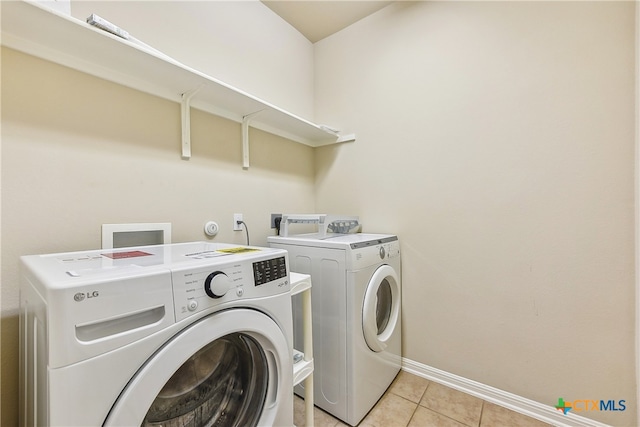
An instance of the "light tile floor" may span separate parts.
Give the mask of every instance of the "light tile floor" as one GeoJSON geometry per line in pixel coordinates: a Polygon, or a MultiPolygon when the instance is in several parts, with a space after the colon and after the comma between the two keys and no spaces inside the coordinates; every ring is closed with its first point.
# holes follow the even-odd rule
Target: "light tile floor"
{"type": "MultiPolygon", "coordinates": [[[[362,421],[358,427],[520,427],[541,427],[549,425],[540,421],[509,410],[464,393],[406,372],[401,371],[388,390],[362,421]]],[[[314,407],[314,423],[316,427],[349,427],[345,423],[316,407],[314,407]]],[[[305,427],[304,401],[295,395],[294,406],[294,422],[297,427],[305,427]]]]}

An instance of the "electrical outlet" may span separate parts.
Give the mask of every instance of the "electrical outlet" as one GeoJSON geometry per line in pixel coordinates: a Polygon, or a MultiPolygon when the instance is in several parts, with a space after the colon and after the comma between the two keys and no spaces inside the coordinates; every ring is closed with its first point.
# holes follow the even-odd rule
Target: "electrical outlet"
{"type": "Polygon", "coordinates": [[[233,217],[233,229],[234,231],[238,231],[242,230],[242,224],[237,223],[240,221],[241,223],[243,220],[243,214],[239,213],[235,213],[233,217]]]}
{"type": "Polygon", "coordinates": [[[282,217],[282,214],[271,214],[271,220],[270,225],[271,229],[273,229],[277,228],[276,225],[275,220],[282,217]]]}

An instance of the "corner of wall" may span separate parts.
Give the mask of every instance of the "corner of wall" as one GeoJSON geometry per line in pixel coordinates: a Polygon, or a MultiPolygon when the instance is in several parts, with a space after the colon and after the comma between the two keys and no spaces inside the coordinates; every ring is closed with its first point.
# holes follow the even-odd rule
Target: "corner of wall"
{"type": "MultiPolygon", "coordinates": [[[[637,117],[640,113],[640,1],[636,0],[635,4],[636,8],[636,107],[636,139],[635,143],[636,153],[636,165],[635,169],[636,189],[635,199],[636,221],[636,321],[636,402],[640,402],[640,118],[637,117]]],[[[637,425],[640,425],[640,408],[636,408],[636,415],[637,425]]]]}

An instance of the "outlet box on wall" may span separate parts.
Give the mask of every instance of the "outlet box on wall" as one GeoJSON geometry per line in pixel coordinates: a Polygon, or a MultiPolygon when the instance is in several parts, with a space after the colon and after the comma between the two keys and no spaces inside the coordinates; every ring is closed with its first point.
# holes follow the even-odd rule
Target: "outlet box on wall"
{"type": "Polygon", "coordinates": [[[242,227],[241,222],[243,222],[243,214],[239,213],[235,213],[234,216],[233,229],[234,231],[238,231],[242,230],[242,227]]]}
{"type": "Polygon", "coordinates": [[[271,215],[270,224],[270,228],[272,229],[277,228],[276,221],[276,219],[280,218],[281,220],[282,214],[277,213],[275,214],[272,213],[271,215]]]}

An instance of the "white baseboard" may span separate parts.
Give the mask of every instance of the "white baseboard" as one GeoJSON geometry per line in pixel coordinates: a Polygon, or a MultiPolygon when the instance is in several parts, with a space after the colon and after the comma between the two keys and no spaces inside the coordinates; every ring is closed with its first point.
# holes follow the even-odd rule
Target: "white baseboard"
{"type": "Polygon", "coordinates": [[[481,383],[446,372],[414,361],[403,357],[402,366],[403,370],[429,380],[469,394],[484,400],[511,410],[556,426],[567,427],[611,427],[606,424],[577,415],[570,412],[566,415],[550,405],[546,405],[481,383]]]}

